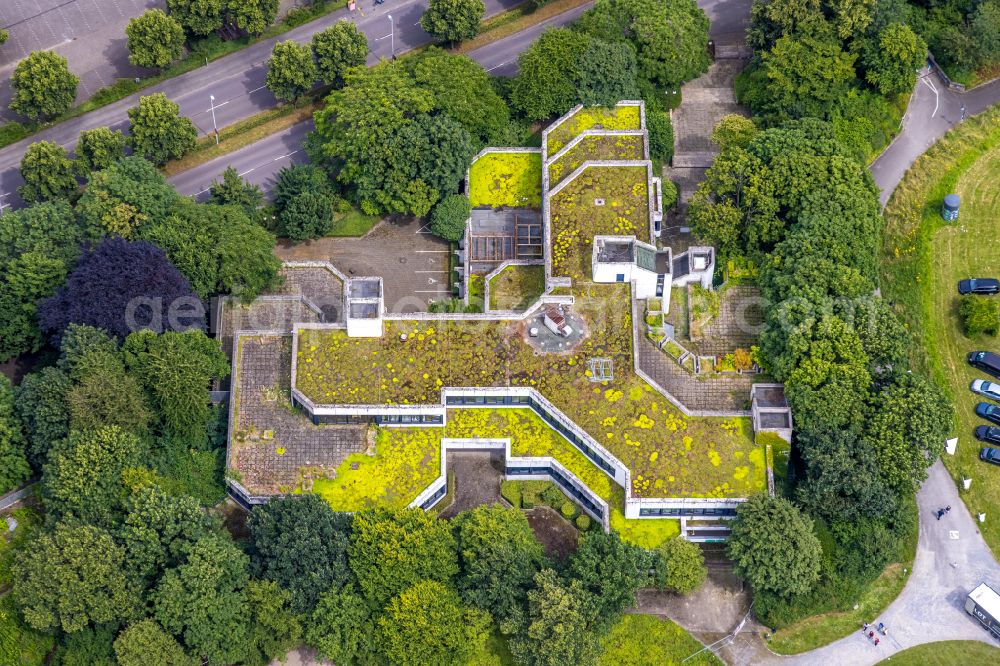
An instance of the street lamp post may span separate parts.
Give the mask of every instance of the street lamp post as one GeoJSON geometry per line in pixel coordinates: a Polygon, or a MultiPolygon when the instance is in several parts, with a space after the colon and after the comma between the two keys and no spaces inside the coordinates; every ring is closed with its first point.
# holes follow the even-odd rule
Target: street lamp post
{"type": "Polygon", "coordinates": [[[394,42],[394,24],[393,17],[389,14],[387,14],[390,24],[390,33],[391,55],[392,59],[395,59],[394,42]]]}
{"type": "Polygon", "coordinates": [[[217,146],[220,141],[219,136],[219,132],[217,126],[215,113],[214,108],[214,95],[210,95],[210,102],[213,125],[216,141],[217,146]]]}

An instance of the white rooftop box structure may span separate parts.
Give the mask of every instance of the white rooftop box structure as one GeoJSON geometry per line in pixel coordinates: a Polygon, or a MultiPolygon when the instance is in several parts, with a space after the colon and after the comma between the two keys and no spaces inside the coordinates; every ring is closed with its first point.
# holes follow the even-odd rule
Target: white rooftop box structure
{"type": "Polygon", "coordinates": [[[383,285],[381,277],[359,277],[349,279],[346,284],[344,292],[345,304],[345,315],[348,337],[381,337],[383,328],[382,323],[384,311],[383,285]]]}

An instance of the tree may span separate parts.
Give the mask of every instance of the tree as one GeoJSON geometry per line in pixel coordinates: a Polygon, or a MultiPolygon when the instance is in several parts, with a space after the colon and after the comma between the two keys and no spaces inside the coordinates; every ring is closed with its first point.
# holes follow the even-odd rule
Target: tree
{"type": "Polygon", "coordinates": [[[396,510],[376,509],[356,513],[353,520],[348,562],[358,581],[362,593],[373,605],[382,606],[392,597],[422,580],[431,580],[448,583],[458,571],[456,543],[447,523],[439,520],[418,509],[396,510]]]}
{"type": "Polygon", "coordinates": [[[421,666],[425,664],[439,664],[443,666],[464,666],[475,655],[482,651],[489,633],[490,616],[482,611],[463,607],[457,594],[439,581],[427,580],[417,583],[391,600],[379,622],[381,652],[389,662],[401,666],[421,666]]]}
{"type": "Polygon", "coordinates": [[[321,593],[331,589],[339,589],[350,581],[351,573],[347,561],[351,519],[348,515],[334,513],[328,504],[318,495],[308,495],[273,500],[253,512],[248,523],[251,535],[251,561],[256,576],[275,581],[293,594],[292,607],[298,613],[311,611],[316,605],[321,593]]]}
{"type": "Polygon", "coordinates": [[[92,526],[59,522],[52,531],[40,535],[20,554],[14,565],[14,596],[27,623],[36,629],[45,631],[59,629],[68,633],[79,631],[91,623],[114,622],[133,618],[138,610],[138,592],[125,573],[123,551],[106,531],[92,526]]]}
{"type": "Polygon", "coordinates": [[[181,564],[193,544],[219,529],[217,522],[206,514],[195,499],[185,495],[173,496],[154,486],[144,486],[132,492],[125,502],[126,514],[119,531],[120,540],[126,550],[129,570],[133,572],[137,579],[147,584],[152,583],[161,572],[181,564]]]}
{"type": "Polygon", "coordinates": [[[244,181],[233,167],[229,165],[223,173],[221,181],[213,181],[209,189],[210,195],[209,203],[217,205],[230,205],[240,207],[248,219],[254,222],[259,222],[261,217],[260,209],[263,204],[264,198],[261,188],[244,181]]]}
{"type": "Polygon", "coordinates": [[[699,546],[695,543],[679,538],[673,538],[664,542],[658,550],[656,561],[656,581],[660,588],[682,595],[690,594],[700,588],[707,575],[703,554],[699,546]]]}
{"type": "Polygon", "coordinates": [[[577,29],[589,35],[608,42],[630,41],[636,49],[639,73],[642,77],[659,85],[675,88],[685,81],[692,79],[707,71],[710,61],[707,49],[709,24],[707,16],[693,0],[601,0],[580,18],[577,29]]]}
{"type": "Polygon", "coordinates": [[[65,443],[60,445],[45,468],[42,482],[47,510],[59,516],[74,515],[89,523],[110,526],[116,523],[121,513],[125,495],[122,472],[140,464],[144,451],[137,437],[113,425],[88,432],[71,432],[65,443]]]}
{"type": "Polygon", "coordinates": [[[5,376],[0,376],[0,492],[5,493],[17,487],[29,478],[31,471],[26,455],[26,442],[21,422],[15,414],[15,400],[13,387],[9,379],[5,376]]]}
{"type": "Polygon", "coordinates": [[[106,425],[119,427],[140,436],[146,435],[152,415],[148,407],[141,387],[135,379],[126,373],[123,363],[119,356],[113,365],[98,367],[82,376],[66,395],[66,400],[69,407],[71,428],[75,430],[94,430],[106,425]]]}
{"type": "Polygon", "coordinates": [[[159,9],[150,9],[140,16],[131,18],[125,29],[129,52],[129,61],[134,65],[147,68],[164,68],[183,55],[185,38],[183,27],[176,19],[159,9]]]}
{"type": "Polygon", "coordinates": [[[519,73],[513,80],[510,97],[511,104],[530,120],[544,120],[567,111],[578,101],[577,83],[579,62],[590,45],[590,38],[578,32],[562,28],[548,29],[525,51],[518,58],[519,73]]]}
{"type": "Polygon", "coordinates": [[[176,19],[190,34],[198,36],[208,36],[222,27],[225,4],[225,0],[167,0],[167,5],[170,15],[176,19]]]}
{"type": "Polygon", "coordinates": [[[959,309],[963,330],[967,337],[973,337],[984,334],[995,336],[1000,328],[1000,303],[986,296],[974,295],[968,295],[961,298],[959,309]]]}
{"type": "Polygon", "coordinates": [[[754,0],[751,7],[751,20],[747,38],[748,45],[759,51],[769,50],[779,38],[785,35],[813,34],[824,25],[824,18],[820,5],[820,0],[754,0]]]}
{"type": "Polygon", "coordinates": [[[247,600],[251,615],[249,625],[250,629],[248,638],[246,664],[258,664],[262,666],[284,658],[288,652],[299,646],[302,635],[302,626],[298,615],[291,608],[292,594],[273,581],[249,580],[246,589],[247,600]]]}
{"type": "Polygon", "coordinates": [[[195,147],[197,132],[191,120],[179,115],[179,106],[161,93],[154,93],[140,98],[139,105],[128,110],[128,114],[131,124],[130,144],[137,155],[144,157],[157,165],[161,165],[172,159],[179,158],[195,147]]]}
{"type": "Polygon", "coordinates": [[[185,278],[167,259],[162,250],[144,241],[131,243],[121,238],[111,238],[105,240],[91,252],[80,258],[67,280],[66,286],[39,304],[39,320],[42,329],[58,336],[70,323],[87,324],[123,339],[132,331],[147,328],[157,331],[196,328],[204,328],[204,309],[185,278]]]}
{"type": "Polygon", "coordinates": [[[723,149],[732,146],[746,149],[751,141],[756,135],[758,130],[752,120],[738,114],[727,114],[714,127],[711,136],[711,141],[723,149]]]}
{"type": "Polygon", "coordinates": [[[421,27],[435,39],[453,44],[474,37],[479,31],[480,24],[485,14],[485,5],[483,0],[430,0],[427,8],[421,17],[420,22],[421,27]]]}
{"type": "Polygon", "coordinates": [[[337,85],[342,83],[344,73],[350,68],[365,65],[369,50],[367,38],[352,21],[341,19],[331,27],[313,36],[311,46],[316,62],[316,69],[319,80],[326,85],[337,85]]]}
{"type": "Polygon", "coordinates": [[[865,57],[866,79],[884,95],[891,95],[905,93],[913,89],[916,79],[916,72],[923,64],[926,58],[927,44],[906,25],[894,23],[888,26],[879,33],[877,50],[865,57]]]}
{"type": "Polygon", "coordinates": [[[75,99],[79,79],[70,72],[67,59],[51,51],[34,51],[17,65],[11,78],[11,85],[14,94],[9,106],[14,112],[33,120],[40,120],[52,118],[66,112],[72,105],[75,99]]]}
{"type": "Polygon", "coordinates": [[[172,215],[160,221],[146,225],[139,235],[142,239],[154,243],[166,252],[168,258],[188,280],[194,292],[203,300],[220,293],[233,293],[248,301],[274,283],[281,263],[273,253],[274,237],[261,226],[248,219],[239,207],[203,205],[186,202],[175,207],[172,215]]]}
{"type": "Polygon", "coordinates": [[[180,197],[154,166],[141,157],[131,156],[117,161],[104,170],[91,175],[87,188],[77,204],[77,211],[95,236],[115,235],[131,239],[145,224],[166,219],[180,201],[180,197]]]}
{"type": "Polygon", "coordinates": [[[333,224],[333,202],[330,196],[318,192],[306,191],[296,196],[287,202],[280,215],[281,234],[294,241],[300,241],[323,237],[331,232],[333,224]]]}
{"type": "Polygon", "coordinates": [[[214,535],[203,538],[191,546],[185,562],[164,573],[157,588],[151,593],[154,617],[167,631],[181,638],[191,653],[201,658],[210,666],[221,666],[241,661],[247,653],[249,611],[245,587],[249,580],[247,572],[248,558],[228,537],[214,535]]]}
{"type": "Polygon", "coordinates": [[[821,550],[820,543],[812,531],[812,521],[804,515],[787,499],[757,493],[738,507],[735,520],[731,524],[731,535],[727,549],[728,556],[733,560],[735,572],[749,582],[755,590],[772,593],[781,597],[808,593],[819,578],[821,550]]]}
{"type": "Polygon", "coordinates": [[[632,45],[624,42],[610,43],[594,38],[584,51],[577,65],[578,101],[587,106],[612,106],[622,99],[634,99],[639,96],[636,82],[637,64],[635,49],[632,45]]]}
{"type": "Polygon", "coordinates": [[[652,559],[646,550],[622,540],[616,532],[593,531],[587,534],[578,550],[571,555],[567,563],[567,574],[580,582],[592,600],[600,622],[607,625],[613,624],[624,611],[635,605],[635,591],[648,582],[652,559]]]}
{"type": "Polygon", "coordinates": [[[766,86],[759,90],[759,98],[747,100],[754,113],[772,114],[776,118],[826,117],[836,100],[846,94],[849,84],[855,77],[854,62],[855,56],[842,50],[840,44],[835,41],[807,36],[794,37],[786,36],[778,39],[772,51],[761,53],[762,71],[767,81],[766,86]]]}
{"type": "Polygon", "coordinates": [[[598,655],[598,642],[596,633],[591,628],[596,616],[579,581],[563,582],[552,569],[546,569],[535,575],[535,588],[528,592],[528,618],[522,629],[510,642],[510,648],[517,662],[529,666],[558,666],[568,664],[592,664],[598,655]]]}
{"type": "Polygon", "coordinates": [[[66,635],[61,641],[52,657],[52,662],[57,663],[61,666],[116,666],[112,652],[112,644],[115,636],[111,625],[102,625],[97,627],[86,627],[79,631],[66,635]]]}
{"type": "Polygon", "coordinates": [[[914,374],[900,373],[892,384],[885,387],[876,395],[866,433],[871,446],[870,450],[878,461],[881,476],[889,486],[901,492],[913,493],[926,476],[926,468],[939,457],[952,426],[953,414],[950,402],[937,385],[914,374]]]}
{"type": "Polygon", "coordinates": [[[153,620],[147,618],[131,625],[120,633],[114,643],[115,655],[120,666],[147,666],[152,663],[161,666],[195,666],[195,660],[187,655],[180,644],[158,624],[153,620]]]}
{"type": "Polygon", "coordinates": [[[120,130],[112,130],[106,127],[102,127],[93,129],[81,131],[75,150],[75,163],[78,174],[86,178],[90,176],[92,172],[100,171],[109,168],[124,156],[124,151],[127,141],[120,130]]]}
{"type": "Polygon", "coordinates": [[[297,99],[312,88],[317,78],[317,74],[312,52],[308,45],[298,43],[293,40],[276,43],[267,64],[266,86],[280,101],[291,101],[297,99]]]}
{"type": "Polygon", "coordinates": [[[202,331],[166,332],[159,336],[145,329],[131,334],[125,340],[123,347],[127,367],[140,381],[150,396],[151,402],[162,416],[165,427],[169,432],[198,442],[204,437],[210,416],[208,389],[211,381],[229,375],[229,364],[217,340],[207,337],[202,331]]]}
{"type": "Polygon", "coordinates": [[[466,195],[454,194],[446,197],[434,207],[431,216],[431,230],[435,235],[450,241],[457,241],[464,237],[466,224],[471,214],[471,208],[469,199],[466,195]]]}
{"type": "Polygon", "coordinates": [[[226,0],[226,14],[230,22],[252,35],[258,35],[264,32],[269,25],[275,21],[280,4],[280,0],[226,0]]]}
{"type": "Polygon", "coordinates": [[[509,145],[502,142],[503,136],[509,125],[510,118],[506,104],[494,88],[489,75],[479,63],[464,55],[454,55],[438,47],[430,47],[418,55],[406,58],[402,62],[418,85],[432,93],[434,107],[460,124],[475,138],[488,145],[509,145]]]}
{"type": "Polygon", "coordinates": [[[308,164],[294,164],[283,168],[278,172],[274,189],[274,204],[279,215],[292,199],[304,192],[311,192],[330,196],[333,192],[331,184],[327,175],[321,168],[308,164]]]}
{"type": "Polygon", "coordinates": [[[26,183],[18,188],[18,193],[26,202],[30,203],[68,196],[78,188],[72,162],[63,147],[58,144],[45,141],[31,143],[24,153],[20,166],[20,173],[26,183]]]}
{"type": "Polygon", "coordinates": [[[502,628],[506,622],[509,630],[522,622],[524,603],[534,578],[544,563],[544,553],[523,513],[498,507],[481,506],[462,514],[456,519],[461,571],[459,581],[461,596],[466,603],[490,613],[502,628]]]}
{"type": "Polygon", "coordinates": [[[982,53],[983,59],[989,61],[1000,60],[1000,4],[995,0],[988,0],[979,4],[976,10],[971,14],[970,19],[972,34],[982,53]]]}
{"type": "Polygon", "coordinates": [[[66,396],[71,387],[71,382],[67,375],[58,369],[50,366],[37,372],[26,375],[15,391],[15,408],[24,428],[28,444],[27,451],[29,459],[35,469],[39,469],[46,460],[55,443],[67,436],[69,431],[69,415],[66,406],[66,396]]]}
{"type": "Polygon", "coordinates": [[[371,608],[351,585],[340,589],[335,588],[321,594],[306,629],[306,643],[318,650],[318,655],[337,664],[368,664],[373,658],[378,643],[375,639],[376,627],[371,608]]]}

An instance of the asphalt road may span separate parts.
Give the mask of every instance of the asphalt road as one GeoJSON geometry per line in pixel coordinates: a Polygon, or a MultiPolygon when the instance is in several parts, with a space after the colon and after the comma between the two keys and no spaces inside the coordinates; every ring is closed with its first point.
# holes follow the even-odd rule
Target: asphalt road
{"type": "MultiPolygon", "coordinates": [[[[127,109],[137,104],[140,95],[162,92],[179,105],[182,114],[192,119],[200,134],[208,134],[213,128],[210,94],[215,96],[215,115],[218,126],[223,127],[276,105],[276,100],[265,86],[266,62],[276,42],[290,40],[305,43],[315,34],[344,18],[351,20],[368,36],[370,48],[369,63],[429,43],[431,39],[418,24],[427,0],[405,0],[374,6],[371,0],[362,0],[358,11],[340,10],[272,39],[262,41],[182,76],[176,77],[115,103],[47,129],[29,138],[0,150],[0,207],[20,204],[15,189],[23,182],[17,168],[28,144],[40,140],[54,141],[72,151],[80,131],[104,126],[128,131],[127,109]]],[[[488,17],[519,5],[523,0],[485,0],[488,17]]]]}
{"type": "Polygon", "coordinates": [[[869,167],[881,191],[880,201],[884,205],[913,162],[942,136],[966,117],[978,114],[1000,101],[1000,79],[965,93],[951,91],[936,73],[926,69],[921,72],[902,122],[902,129],[893,142],[869,167]]]}
{"type": "MultiPolygon", "coordinates": [[[[182,195],[194,195],[199,200],[206,198],[209,186],[228,166],[232,166],[249,182],[259,186],[269,193],[278,171],[289,164],[303,162],[307,159],[301,148],[301,143],[313,126],[312,121],[306,121],[234,152],[220,157],[175,176],[169,180],[182,195]]],[[[492,73],[508,75],[516,73],[517,57],[547,28],[564,25],[574,20],[593,4],[589,3],[546,20],[535,26],[473,51],[468,54],[492,73]]]]}

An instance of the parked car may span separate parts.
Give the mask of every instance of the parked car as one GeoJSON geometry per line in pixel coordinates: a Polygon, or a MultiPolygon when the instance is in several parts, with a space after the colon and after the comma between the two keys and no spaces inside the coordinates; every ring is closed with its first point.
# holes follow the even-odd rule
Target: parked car
{"type": "Polygon", "coordinates": [[[958,290],[960,295],[972,294],[991,295],[1000,292],[1000,280],[992,278],[974,278],[970,279],[962,280],[958,283],[958,290]]]}
{"type": "Polygon", "coordinates": [[[985,447],[981,449],[979,457],[983,461],[995,464],[1000,465],[1000,449],[989,447],[985,447]]]}
{"type": "Polygon", "coordinates": [[[996,425],[1000,425],[1000,407],[985,402],[981,402],[976,405],[975,410],[976,415],[996,425]]]}
{"type": "Polygon", "coordinates": [[[986,351],[975,351],[969,353],[967,357],[967,362],[974,367],[987,373],[995,377],[1000,378],[1000,355],[986,351]]]}
{"type": "Polygon", "coordinates": [[[977,379],[972,382],[970,386],[970,390],[976,393],[984,396],[996,402],[1000,403],[1000,385],[983,379],[977,379]]]}
{"type": "Polygon", "coordinates": [[[975,437],[980,441],[993,444],[1000,444],[1000,427],[992,426],[982,425],[975,428],[975,437]]]}

